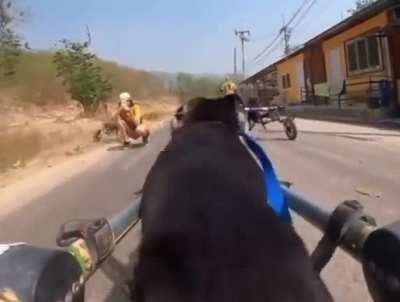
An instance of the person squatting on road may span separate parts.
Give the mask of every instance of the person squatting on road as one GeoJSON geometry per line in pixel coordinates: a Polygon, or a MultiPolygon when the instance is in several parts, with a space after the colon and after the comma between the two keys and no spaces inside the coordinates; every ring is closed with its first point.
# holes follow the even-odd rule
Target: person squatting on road
{"type": "Polygon", "coordinates": [[[141,117],[140,108],[138,104],[133,101],[129,93],[125,92],[120,94],[120,102],[119,107],[117,111],[114,115],[116,117],[119,130],[119,136],[121,140],[124,145],[128,145],[133,144],[136,139],[142,138],[144,144],[148,143],[150,132],[145,126],[141,124],[141,117]]]}

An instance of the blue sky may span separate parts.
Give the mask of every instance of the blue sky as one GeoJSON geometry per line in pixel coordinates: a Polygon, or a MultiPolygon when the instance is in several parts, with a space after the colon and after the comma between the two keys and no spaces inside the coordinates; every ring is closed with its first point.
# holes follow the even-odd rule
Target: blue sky
{"type": "MultiPolygon", "coordinates": [[[[234,28],[245,28],[251,30],[253,38],[246,46],[249,73],[253,73],[277,59],[282,53],[281,47],[256,65],[251,59],[272,40],[282,24],[282,15],[287,21],[304,0],[131,0],[21,0],[22,4],[30,8],[31,19],[19,30],[34,49],[51,49],[57,41],[63,38],[74,39],[84,39],[86,23],[90,27],[93,38],[92,49],[101,57],[140,69],[177,72],[182,71],[197,73],[224,73],[231,72],[233,68],[233,48],[239,46],[238,40],[234,35],[234,28]]],[[[353,6],[354,0],[317,0],[311,11],[293,32],[292,44],[300,44],[348,15],[345,11],[353,6]]]]}

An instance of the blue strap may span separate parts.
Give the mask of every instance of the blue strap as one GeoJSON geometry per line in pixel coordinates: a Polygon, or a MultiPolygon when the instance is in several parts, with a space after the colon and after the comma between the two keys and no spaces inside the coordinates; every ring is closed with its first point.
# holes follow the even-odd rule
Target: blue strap
{"type": "Polygon", "coordinates": [[[288,205],[283,193],[280,182],[279,182],[274,169],[272,163],[263,149],[257,142],[247,135],[243,133],[243,137],[246,143],[250,150],[254,153],[261,163],[264,173],[265,184],[267,188],[268,197],[269,203],[272,208],[279,217],[284,221],[288,223],[292,223],[292,220],[288,205]]]}

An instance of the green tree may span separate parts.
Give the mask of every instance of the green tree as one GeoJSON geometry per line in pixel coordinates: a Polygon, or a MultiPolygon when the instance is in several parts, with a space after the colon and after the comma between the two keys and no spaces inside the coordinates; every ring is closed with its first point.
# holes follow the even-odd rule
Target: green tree
{"type": "Polygon", "coordinates": [[[86,114],[92,114],[97,110],[99,103],[106,100],[111,95],[112,87],[109,81],[105,77],[102,69],[98,64],[97,56],[89,51],[90,42],[72,42],[68,40],[62,40],[63,48],[57,51],[54,56],[54,60],[57,70],[57,75],[63,79],[63,83],[67,88],[69,93],[73,99],[79,101],[82,105],[86,114]]]}
{"type": "Polygon", "coordinates": [[[181,102],[190,98],[197,97],[216,97],[220,94],[219,89],[223,80],[219,77],[207,76],[195,76],[190,74],[184,73],[180,73],[177,75],[176,82],[175,92],[179,97],[181,102]]]}
{"type": "Polygon", "coordinates": [[[0,76],[3,78],[12,76],[15,74],[17,65],[21,56],[23,47],[21,38],[14,30],[16,23],[23,18],[25,12],[17,11],[14,7],[12,2],[8,0],[0,0],[0,76]]]}
{"type": "Polygon", "coordinates": [[[356,0],[355,3],[355,8],[349,10],[350,13],[353,14],[353,15],[377,1],[378,0],[356,0]]]}

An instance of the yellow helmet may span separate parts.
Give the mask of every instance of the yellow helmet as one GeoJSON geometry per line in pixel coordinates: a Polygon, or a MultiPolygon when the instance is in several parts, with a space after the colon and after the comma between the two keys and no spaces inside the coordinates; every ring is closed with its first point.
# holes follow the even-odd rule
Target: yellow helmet
{"type": "Polygon", "coordinates": [[[223,94],[226,96],[234,94],[236,94],[237,90],[237,86],[234,82],[230,81],[228,81],[224,83],[221,90],[222,90],[223,94]]]}

